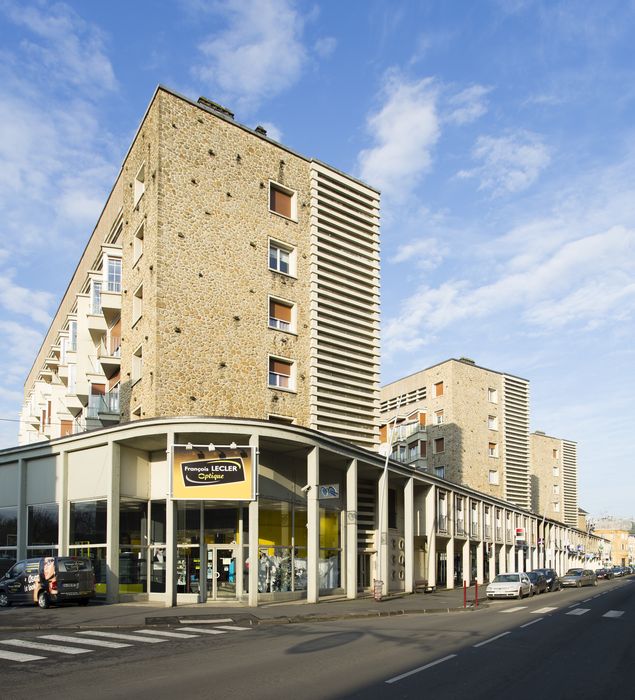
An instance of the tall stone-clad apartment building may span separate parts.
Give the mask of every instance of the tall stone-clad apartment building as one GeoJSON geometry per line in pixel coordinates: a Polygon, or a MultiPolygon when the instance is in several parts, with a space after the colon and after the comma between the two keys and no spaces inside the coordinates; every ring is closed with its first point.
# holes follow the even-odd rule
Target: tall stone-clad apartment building
{"type": "Polygon", "coordinates": [[[317,161],[300,156],[268,138],[261,126],[252,130],[236,122],[231,112],[203,98],[194,103],[160,87],[153,97],[108,200],[26,382],[21,444],[140,418],[171,415],[248,416],[307,426],[372,449],[378,445],[379,288],[379,196],[375,190],[317,161]]]}
{"type": "Polygon", "coordinates": [[[379,195],[374,189],[320,162],[302,156],[269,139],[261,127],[250,129],[236,122],[229,111],[203,98],[195,103],[160,86],[155,93],[27,379],[18,447],[0,450],[0,558],[75,554],[92,558],[99,594],[110,600],[155,600],[169,605],[220,600],[253,605],[277,599],[304,598],[311,603],[334,591],[352,598],[370,590],[413,592],[420,586],[452,588],[465,580],[483,582],[502,570],[544,564],[563,569],[582,560],[581,547],[596,558],[600,539],[529,510],[527,381],[453,360],[388,388],[384,415],[406,411],[421,443],[428,429],[432,446],[412,461],[386,459],[379,451],[379,195]],[[479,423],[465,423],[477,406],[479,423]],[[420,469],[428,458],[433,470],[420,469]]]}
{"type": "Polygon", "coordinates": [[[470,487],[525,508],[530,508],[529,382],[524,379],[477,366],[471,359],[451,359],[384,386],[381,395],[382,442],[392,433],[394,457],[400,461],[414,464],[438,476],[470,487]]]}

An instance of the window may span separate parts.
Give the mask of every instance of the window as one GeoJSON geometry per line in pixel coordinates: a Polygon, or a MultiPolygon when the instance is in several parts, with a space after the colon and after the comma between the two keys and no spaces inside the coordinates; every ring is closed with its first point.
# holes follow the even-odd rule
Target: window
{"type": "Polygon", "coordinates": [[[553,486],[553,495],[559,495],[560,491],[559,485],[555,484],[553,486]]]}
{"type": "Polygon", "coordinates": [[[136,262],[141,256],[143,252],[144,234],[145,225],[146,224],[142,223],[137,230],[134,235],[133,242],[133,262],[136,262]]]}
{"type": "Polygon", "coordinates": [[[427,456],[427,441],[420,441],[419,444],[419,449],[421,458],[425,459],[427,456]]]}
{"type": "Polygon", "coordinates": [[[493,388],[488,388],[488,401],[492,403],[497,403],[497,390],[493,388]]]}
{"type": "Polygon", "coordinates": [[[555,466],[553,468],[553,475],[554,477],[558,477],[559,475],[559,467],[555,466]]]}
{"type": "Polygon", "coordinates": [[[133,295],[132,302],[132,325],[135,325],[138,320],[139,320],[143,313],[143,285],[140,285],[135,291],[133,295]]]}
{"type": "Polygon", "coordinates": [[[435,412],[435,422],[438,426],[444,422],[444,410],[440,410],[435,412]]]}
{"type": "Polygon", "coordinates": [[[554,459],[558,459],[558,451],[557,449],[553,449],[552,452],[552,458],[554,459]]]}
{"type": "Polygon", "coordinates": [[[286,302],[279,299],[269,297],[269,327],[284,331],[291,332],[295,330],[295,305],[290,302],[286,302]]]}
{"type": "Polygon", "coordinates": [[[68,394],[75,394],[76,390],[76,364],[68,364],[68,394]]]}
{"type": "Polygon", "coordinates": [[[273,388],[294,390],[294,362],[290,360],[279,358],[269,357],[269,387],[273,388]]]}
{"type": "Polygon", "coordinates": [[[107,267],[107,290],[110,292],[121,292],[122,267],[120,258],[108,258],[107,267]]]}
{"type": "Polygon", "coordinates": [[[288,275],[295,275],[295,248],[270,240],[269,247],[269,269],[288,275]]]}
{"type": "Polygon", "coordinates": [[[141,166],[135,177],[134,184],[134,202],[133,206],[137,207],[136,206],[144,193],[145,189],[145,163],[141,165],[141,166]]]}
{"type": "Polygon", "coordinates": [[[408,447],[409,452],[409,456],[408,457],[409,461],[413,461],[419,458],[418,443],[416,442],[411,444],[408,447]]]}
{"type": "Polygon", "coordinates": [[[443,396],[444,390],[444,385],[442,381],[434,384],[435,392],[435,396],[438,397],[443,396]]]}
{"type": "Polygon", "coordinates": [[[132,367],[131,378],[132,384],[140,380],[142,376],[143,364],[143,349],[140,345],[134,352],[132,358],[132,367]]]}
{"type": "Polygon", "coordinates": [[[69,341],[67,350],[69,351],[76,352],[77,348],[77,321],[73,320],[69,322],[69,341]]]}
{"type": "Polygon", "coordinates": [[[488,456],[491,457],[498,457],[498,444],[496,443],[491,442],[489,443],[488,444],[488,456]]]}
{"type": "Polygon", "coordinates": [[[276,183],[270,182],[269,195],[269,211],[293,220],[297,220],[297,197],[295,192],[276,183]]]}
{"type": "Polygon", "coordinates": [[[498,430],[498,420],[497,416],[488,415],[488,428],[492,430],[498,430]]]}
{"type": "Polygon", "coordinates": [[[498,485],[499,483],[499,474],[497,470],[489,470],[488,478],[489,484],[494,485],[498,485]]]}
{"type": "Polygon", "coordinates": [[[93,279],[92,283],[91,298],[91,314],[100,314],[102,309],[101,308],[101,291],[102,283],[93,279]]]}
{"type": "Polygon", "coordinates": [[[444,465],[439,467],[435,467],[434,472],[436,477],[445,478],[445,469],[444,465]]]}
{"type": "Polygon", "coordinates": [[[560,510],[560,506],[559,502],[554,502],[553,504],[553,508],[554,512],[559,512],[560,510]]]}
{"type": "Polygon", "coordinates": [[[434,453],[436,454],[445,452],[444,451],[444,438],[436,438],[434,441],[434,453]]]}

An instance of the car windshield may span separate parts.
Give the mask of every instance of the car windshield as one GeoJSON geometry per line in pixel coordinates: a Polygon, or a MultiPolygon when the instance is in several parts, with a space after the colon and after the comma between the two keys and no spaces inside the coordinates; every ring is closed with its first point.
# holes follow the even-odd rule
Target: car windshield
{"type": "Polygon", "coordinates": [[[577,576],[582,575],[583,571],[582,569],[572,569],[568,570],[566,575],[568,575],[577,576]]]}
{"type": "Polygon", "coordinates": [[[494,583],[513,583],[519,581],[519,574],[499,574],[494,578],[494,583]]]}
{"type": "Polygon", "coordinates": [[[527,574],[530,579],[531,580],[536,582],[539,576],[539,575],[537,572],[531,572],[527,574]]]}

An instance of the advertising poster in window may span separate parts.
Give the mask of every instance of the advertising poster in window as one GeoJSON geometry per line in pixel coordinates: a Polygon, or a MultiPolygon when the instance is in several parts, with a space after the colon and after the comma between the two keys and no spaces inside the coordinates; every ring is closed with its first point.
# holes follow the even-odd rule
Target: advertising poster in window
{"type": "Polygon", "coordinates": [[[171,495],[172,499],[199,500],[235,500],[249,501],[255,498],[255,464],[253,448],[240,446],[233,448],[217,447],[211,451],[208,446],[192,445],[174,445],[172,450],[171,495]]]}

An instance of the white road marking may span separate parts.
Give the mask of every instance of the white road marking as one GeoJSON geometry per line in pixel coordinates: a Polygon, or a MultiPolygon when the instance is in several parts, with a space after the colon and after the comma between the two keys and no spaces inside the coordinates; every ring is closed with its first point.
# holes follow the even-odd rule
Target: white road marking
{"type": "Polygon", "coordinates": [[[62,635],[44,635],[39,638],[55,641],[70,642],[80,644],[96,646],[106,648],[111,648],[115,649],[120,648],[130,647],[130,644],[119,642],[111,642],[103,640],[97,640],[81,639],[74,637],[62,635]]]}
{"type": "Polygon", "coordinates": [[[179,623],[183,624],[192,625],[200,625],[228,623],[234,622],[232,618],[222,618],[224,619],[204,620],[193,620],[179,619],[179,623]]]}
{"type": "Polygon", "coordinates": [[[513,613],[527,608],[527,606],[520,606],[512,608],[508,609],[502,610],[499,612],[504,613],[513,613]]]}
{"type": "Polygon", "coordinates": [[[168,640],[158,638],[142,637],[125,634],[97,631],[80,631],[79,634],[92,636],[126,640],[147,643],[158,643],[165,642],[168,640]]]}
{"type": "Polygon", "coordinates": [[[449,660],[456,657],[456,654],[452,654],[447,656],[430,663],[424,666],[417,668],[405,673],[385,681],[385,683],[390,684],[394,683],[405,678],[417,673],[425,670],[449,660]]]}
{"type": "Polygon", "coordinates": [[[576,609],[569,611],[571,612],[565,613],[568,615],[580,616],[590,611],[590,609],[580,608],[576,608],[576,609]]]}
{"type": "Polygon", "coordinates": [[[2,645],[7,645],[30,649],[37,649],[59,653],[73,655],[89,653],[93,651],[89,649],[84,649],[41,643],[28,640],[11,639],[9,640],[2,640],[2,645]]]}
{"type": "Polygon", "coordinates": [[[541,617],[533,620],[520,626],[521,628],[525,628],[543,620],[544,618],[541,617]]]}
{"type": "Polygon", "coordinates": [[[574,604],[567,606],[570,608],[574,608],[578,606],[580,604],[578,603],[574,603],[574,604]]]}
{"type": "Polygon", "coordinates": [[[167,631],[163,631],[151,630],[144,629],[142,630],[136,630],[134,634],[147,634],[153,636],[163,636],[172,638],[185,639],[194,638],[198,635],[192,634],[186,634],[174,632],[167,631]]]}
{"type": "Polygon", "coordinates": [[[0,650],[0,659],[4,659],[21,663],[32,661],[45,659],[46,657],[27,654],[23,654],[15,652],[0,650]]]}
{"type": "Polygon", "coordinates": [[[556,607],[545,607],[532,611],[531,610],[532,614],[545,614],[553,611],[559,609],[556,607]]]}
{"type": "Polygon", "coordinates": [[[185,631],[190,631],[195,632],[198,634],[217,635],[226,634],[227,632],[226,630],[210,629],[193,628],[187,627],[179,628],[185,631]]]}
{"type": "Polygon", "coordinates": [[[218,627],[218,629],[232,631],[245,631],[253,629],[250,627],[232,626],[226,625],[222,625],[218,627]]]}
{"type": "Polygon", "coordinates": [[[483,646],[499,639],[510,634],[510,633],[511,632],[507,631],[489,639],[479,643],[478,643],[472,646],[476,648],[483,646]]]}
{"type": "Polygon", "coordinates": [[[603,617],[608,618],[617,618],[621,617],[624,613],[624,611],[612,610],[609,611],[603,615],[603,617]]]}

